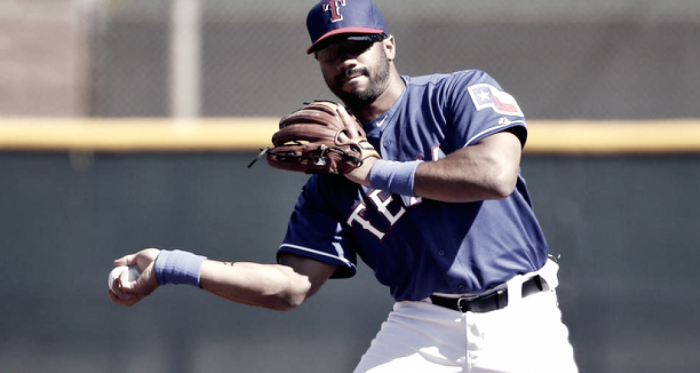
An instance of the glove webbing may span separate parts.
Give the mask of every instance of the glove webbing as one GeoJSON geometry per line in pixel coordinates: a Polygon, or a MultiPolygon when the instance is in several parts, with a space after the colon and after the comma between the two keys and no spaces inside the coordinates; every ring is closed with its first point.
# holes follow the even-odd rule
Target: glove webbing
{"type": "Polygon", "coordinates": [[[298,155],[294,153],[286,153],[274,152],[269,146],[264,149],[261,149],[261,153],[248,165],[248,168],[252,167],[258,160],[268,153],[276,157],[283,159],[311,159],[315,165],[324,165],[327,154],[331,151],[339,152],[343,157],[353,163],[353,167],[360,167],[363,163],[363,161],[357,157],[337,147],[331,147],[321,144],[320,148],[322,153],[318,156],[308,156],[298,155]]]}

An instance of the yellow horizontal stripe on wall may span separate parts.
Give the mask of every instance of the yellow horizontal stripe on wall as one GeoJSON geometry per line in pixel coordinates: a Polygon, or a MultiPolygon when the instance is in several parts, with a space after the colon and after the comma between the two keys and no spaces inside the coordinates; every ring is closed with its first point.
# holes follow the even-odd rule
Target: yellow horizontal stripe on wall
{"type": "Polygon", "coordinates": [[[534,153],[592,154],[639,153],[700,153],[700,120],[625,121],[533,121],[529,122],[529,137],[525,152],[534,153]]]}
{"type": "MultiPolygon", "coordinates": [[[[270,144],[271,135],[276,131],[279,118],[228,118],[184,120],[135,118],[121,119],[0,118],[0,150],[33,151],[160,152],[204,151],[256,151],[270,144]]],[[[643,121],[533,120],[528,122],[529,136],[525,151],[531,154],[600,154],[661,153],[700,153],[700,120],[695,119],[643,121]]]]}
{"type": "Polygon", "coordinates": [[[145,151],[235,151],[256,150],[270,143],[272,134],[276,131],[279,118],[229,118],[219,119],[176,120],[170,119],[8,119],[0,120],[0,149],[11,150],[82,150],[120,152],[145,151]]]}

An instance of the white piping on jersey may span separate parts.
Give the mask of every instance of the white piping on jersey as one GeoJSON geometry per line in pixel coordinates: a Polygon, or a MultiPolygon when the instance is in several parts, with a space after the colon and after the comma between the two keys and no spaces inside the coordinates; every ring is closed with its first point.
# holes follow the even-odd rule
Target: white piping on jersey
{"type": "Polygon", "coordinates": [[[489,128],[477,134],[468,140],[466,144],[462,147],[466,147],[470,145],[476,138],[478,138],[484,134],[493,131],[503,128],[510,125],[510,124],[520,122],[524,124],[526,124],[527,123],[523,120],[511,121],[504,117],[503,117],[499,119],[499,126],[489,128]]]}
{"type": "Polygon", "coordinates": [[[354,264],[349,261],[345,258],[338,256],[331,255],[320,251],[308,248],[295,245],[288,244],[284,244],[279,247],[288,247],[315,254],[318,255],[333,258],[341,261],[347,265],[354,268],[355,266],[354,264]]]}

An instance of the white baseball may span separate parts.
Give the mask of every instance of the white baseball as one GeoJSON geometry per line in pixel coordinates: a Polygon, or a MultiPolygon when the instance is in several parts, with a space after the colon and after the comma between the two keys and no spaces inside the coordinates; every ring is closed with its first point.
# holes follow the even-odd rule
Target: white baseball
{"type": "Polygon", "coordinates": [[[112,289],[113,284],[115,279],[119,277],[123,272],[123,271],[128,270],[128,281],[130,282],[134,281],[139,277],[141,273],[137,266],[118,266],[113,269],[110,273],[108,279],[108,288],[112,289]]]}

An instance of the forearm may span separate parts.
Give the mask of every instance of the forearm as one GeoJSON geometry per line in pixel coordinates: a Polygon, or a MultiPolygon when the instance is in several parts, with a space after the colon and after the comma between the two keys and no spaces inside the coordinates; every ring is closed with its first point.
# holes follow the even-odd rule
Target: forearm
{"type": "Polygon", "coordinates": [[[127,255],[114,261],[115,266],[125,265],[130,266],[138,265],[142,273],[136,281],[119,280],[119,284],[108,292],[113,302],[126,306],[133,306],[149,295],[160,286],[187,285],[196,286],[228,300],[244,304],[278,310],[290,310],[297,307],[305,300],[317,292],[336,270],[337,265],[325,263],[283,252],[279,257],[279,264],[263,264],[240,262],[235,263],[207,260],[206,257],[179,250],[172,251],[149,248],[134,254],[127,255]]]}
{"type": "Polygon", "coordinates": [[[363,185],[399,194],[415,196],[446,202],[467,202],[505,198],[512,193],[516,185],[522,149],[519,139],[508,131],[489,136],[478,144],[460,149],[437,161],[394,162],[379,160],[368,160],[365,165],[346,175],[349,179],[363,185]]]}
{"type": "Polygon", "coordinates": [[[203,289],[228,300],[244,304],[278,310],[289,310],[295,308],[305,300],[308,295],[311,285],[308,278],[295,272],[292,268],[283,265],[240,262],[233,263],[208,260],[202,263],[200,275],[200,285],[203,289]]]}
{"type": "Polygon", "coordinates": [[[481,152],[475,146],[474,149],[463,149],[459,151],[464,154],[456,154],[437,161],[420,163],[416,171],[414,185],[415,196],[447,202],[470,202],[491,199],[501,199],[510,195],[514,189],[517,178],[517,169],[500,154],[488,152],[481,152]]]}

